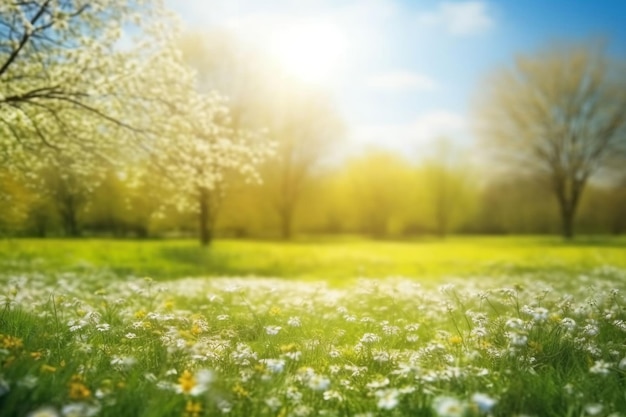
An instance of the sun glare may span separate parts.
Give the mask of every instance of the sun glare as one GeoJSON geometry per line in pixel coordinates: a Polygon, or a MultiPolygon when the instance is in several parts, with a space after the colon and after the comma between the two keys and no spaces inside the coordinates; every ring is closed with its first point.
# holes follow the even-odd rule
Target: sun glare
{"type": "Polygon", "coordinates": [[[268,42],[269,52],[285,71],[307,83],[316,84],[322,84],[329,81],[339,68],[345,56],[347,45],[347,39],[339,27],[328,22],[318,21],[308,21],[283,27],[274,31],[268,42]]]}

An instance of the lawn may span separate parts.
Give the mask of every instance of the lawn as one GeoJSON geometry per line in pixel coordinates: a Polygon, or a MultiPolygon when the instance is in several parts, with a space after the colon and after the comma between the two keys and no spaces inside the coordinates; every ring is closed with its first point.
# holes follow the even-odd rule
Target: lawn
{"type": "Polygon", "coordinates": [[[626,272],[625,241],[584,239],[567,245],[554,238],[452,238],[444,241],[376,242],[352,238],[285,243],[246,241],[220,241],[206,250],[189,241],[15,240],[0,242],[0,416],[147,416],[359,416],[538,416],[621,416],[626,407],[626,272]]]}
{"type": "Polygon", "coordinates": [[[147,276],[157,279],[167,279],[191,276],[256,276],[309,279],[348,280],[358,277],[381,278],[391,276],[426,278],[455,275],[470,276],[481,274],[495,275],[530,272],[542,274],[557,271],[581,273],[603,265],[626,267],[626,238],[581,238],[571,243],[564,243],[559,237],[462,237],[398,242],[349,238],[304,239],[289,243],[270,241],[236,240],[217,240],[210,248],[202,248],[195,241],[163,240],[141,241],[97,240],[65,240],[53,239],[39,240],[17,239],[0,241],[0,266],[6,271],[73,271],[108,270],[117,276],[147,276]]]}

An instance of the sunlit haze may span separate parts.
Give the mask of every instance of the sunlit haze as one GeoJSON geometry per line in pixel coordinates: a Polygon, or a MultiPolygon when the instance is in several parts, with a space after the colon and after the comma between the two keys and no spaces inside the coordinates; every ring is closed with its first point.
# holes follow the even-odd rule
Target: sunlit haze
{"type": "Polygon", "coordinates": [[[300,1],[276,0],[267,2],[218,0],[209,2],[171,2],[171,7],[180,12],[187,25],[202,30],[223,28],[278,61],[284,70],[296,78],[325,90],[333,97],[349,128],[342,147],[350,152],[362,150],[369,146],[398,150],[411,157],[421,157],[437,136],[445,136],[470,147],[475,139],[469,119],[481,82],[492,70],[510,64],[517,53],[532,52],[557,40],[602,36],[608,39],[611,50],[624,52],[623,41],[626,37],[626,30],[613,10],[622,6],[597,8],[592,3],[546,2],[444,1],[369,0],[365,1],[300,1]]]}
{"type": "Polygon", "coordinates": [[[342,63],[342,59],[348,58],[347,41],[339,27],[327,22],[309,19],[290,24],[274,29],[269,35],[267,42],[267,49],[270,55],[283,67],[286,72],[307,83],[323,85],[331,78],[342,63]]]}

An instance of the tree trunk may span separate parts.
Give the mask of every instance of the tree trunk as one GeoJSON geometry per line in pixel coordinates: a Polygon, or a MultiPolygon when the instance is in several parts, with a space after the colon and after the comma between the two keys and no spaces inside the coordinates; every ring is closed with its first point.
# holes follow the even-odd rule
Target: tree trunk
{"type": "Polygon", "coordinates": [[[63,206],[61,210],[61,216],[63,220],[63,225],[66,236],[71,237],[78,237],[80,233],[77,216],[78,218],[77,208],[73,198],[69,197],[63,201],[63,206]]]}
{"type": "Polygon", "coordinates": [[[290,206],[285,205],[281,211],[281,237],[285,240],[290,240],[292,237],[292,211],[290,206]]]}
{"type": "Polygon", "coordinates": [[[572,240],[574,236],[574,218],[575,208],[567,204],[563,204],[561,208],[562,226],[562,235],[565,240],[572,240]]]}
{"type": "Polygon", "coordinates": [[[212,231],[211,218],[209,196],[208,190],[203,189],[200,190],[199,201],[200,206],[199,219],[199,224],[200,244],[203,246],[209,246],[212,240],[212,231]]]}

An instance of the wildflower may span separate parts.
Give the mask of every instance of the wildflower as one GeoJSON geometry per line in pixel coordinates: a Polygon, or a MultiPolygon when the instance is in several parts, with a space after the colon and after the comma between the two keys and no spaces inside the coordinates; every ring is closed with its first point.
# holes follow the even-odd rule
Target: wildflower
{"type": "Polygon", "coordinates": [[[6,349],[11,350],[15,350],[19,349],[23,347],[23,340],[20,338],[13,336],[0,334],[0,347],[6,349]]]}
{"type": "Polygon", "coordinates": [[[223,399],[218,401],[217,406],[223,414],[224,413],[229,413],[232,409],[232,404],[226,400],[223,399]]]}
{"type": "Polygon", "coordinates": [[[336,400],[340,402],[344,400],[343,395],[342,397],[341,393],[335,390],[328,390],[324,392],[323,396],[324,400],[328,401],[332,400],[336,400]]]}
{"type": "Polygon", "coordinates": [[[285,394],[288,399],[293,402],[296,403],[300,402],[303,396],[303,394],[297,390],[297,388],[292,386],[288,386],[285,394]]]}
{"type": "Polygon", "coordinates": [[[110,330],[110,324],[104,323],[100,324],[98,324],[96,325],[96,329],[101,332],[105,332],[109,330],[110,330]]]}
{"type": "Polygon", "coordinates": [[[613,364],[606,362],[602,360],[597,360],[594,364],[589,370],[590,373],[595,374],[604,375],[608,375],[610,372],[610,368],[613,364]]]}
{"type": "Polygon", "coordinates": [[[379,351],[375,351],[372,356],[373,360],[380,363],[387,362],[391,359],[389,352],[380,350],[379,351]]]}
{"type": "Polygon", "coordinates": [[[195,375],[186,369],[178,379],[178,384],[175,389],[179,393],[188,394],[192,396],[197,396],[203,393],[207,390],[209,385],[213,380],[213,373],[209,370],[203,369],[205,370],[199,370],[195,375]]]}
{"type": "Polygon", "coordinates": [[[321,391],[325,390],[329,387],[330,383],[330,380],[324,376],[322,375],[314,374],[308,378],[308,387],[313,390],[317,391],[321,391]]]}
{"type": "Polygon", "coordinates": [[[547,309],[542,307],[538,307],[532,311],[533,321],[535,321],[535,323],[542,323],[546,321],[550,312],[547,309]]]}
{"type": "Polygon", "coordinates": [[[436,414],[440,417],[459,417],[463,416],[466,410],[466,405],[459,400],[452,397],[442,396],[436,398],[433,402],[433,406],[436,414]]]}
{"type": "Polygon", "coordinates": [[[285,365],[285,361],[281,359],[261,359],[260,362],[264,364],[270,372],[275,373],[281,373],[284,369],[285,365]]]}
{"type": "Polygon", "coordinates": [[[528,339],[526,335],[514,333],[510,333],[509,336],[510,342],[512,346],[515,346],[519,347],[526,346],[528,339]]]}
{"type": "Polygon", "coordinates": [[[488,396],[488,395],[481,393],[474,393],[471,398],[472,402],[476,405],[481,412],[486,413],[490,412],[497,402],[494,398],[488,396]]]}
{"type": "Polygon", "coordinates": [[[91,390],[82,382],[84,382],[83,378],[79,375],[74,375],[71,380],[69,386],[69,398],[73,400],[83,400],[87,399],[91,397],[91,390]]]}
{"type": "Polygon", "coordinates": [[[100,407],[96,405],[92,405],[82,402],[77,403],[72,403],[67,405],[62,408],[61,412],[64,417],[92,417],[97,415],[100,411],[100,407]]]}
{"type": "Polygon", "coordinates": [[[366,384],[366,387],[370,389],[377,389],[382,388],[389,385],[390,381],[387,377],[383,379],[378,379],[370,382],[366,384]]]}
{"type": "Polygon", "coordinates": [[[594,337],[595,336],[599,333],[599,330],[598,326],[593,323],[591,323],[584,326],[583,331],[584,334],[590,337],[594,337]]]}
{"type": "Polygon", "coordinates": [[[19,386],[31,389],[33,389],[36,385],[37,387],[38,379],[35,375],[28,374],[21,378],[18,382],[19,386]]]}
{"type": "Polygon", "coordinates": [[[572,331],[576,328],[576,322],[574,319],[567,317],[566,317],[562,319],[560,323],[566,330],[571,332],[572,331]]]}
{"type": "Polygon", "coordinates": [[[232,389],[232,391],[235,395],[236,396],[240,398],[248,397],[249,395],[249,393],[241,384],[237,383],[232,389]]]}
{"type": "Polygon", "coordinates": [[[448,340],[450,344],[455,345],[460,345],[463,341],[463,340],[460,336],[456,335],[455,336],[451,336],[448,340]]]}
{"type": "Polygon", "coordinates": [[[114,356],[111,361],[110,364],[115,367],[119,369],[127,370],[131,368],[137,361],[134,357],[128,357],[114,356]]]}
{"type": "Polygon", "coordinates": [[[264,327],[267,335],[277,335],[282,328],[283,327],[270,325],[271,326],[266,326],[264,327]]]}
{"type": "Polygon", "coordinates": [[[301,327],[301,322],[299,317],[293,316],[288,319],[287,324],[292,327],[301,327]]]}
{"type": "Polygon", "coordinates": [[[57,368],[47,364],[43,364],[41,367],[41,371],[45,373],[52,373],[56,372],[57,368]]]}
{"type": "Polygon", "coordinates": [[[265,398],[265,403],[272,411],[276,411],[278,408],[282,406],[282,403],[278,398],[274,397],[270,397],[266,399],[265,398]]]}
{"type": "Polygon", "coordinates": [[[297,417],[306,417],[311,414],[312,410],[311,407],[307,406],[303,404],[301,404],[294,408],[291,414],[297,417]]]}
{"type": "Polygon", "coordinates": [[[185,407],[185,416],[188,417],[199,417],[203,409],[202,406],[203,405],[199,402],[195,402],[191,400],[188,400],[185,407]]]}
{"type": "Polygon", "coordinates": [[[137,335],[135,333],[129,332],[125,335],[125,338],[129,339],[133,339],[137,338],[137,335]]]}
{"type": "Polygon", "coordinates": [[[380,339],[381,338],[377,335],[373,333],[366,333],[361,337],[360,342],[363,343],[371,343],[378,342],[380,339]]]}
{"type": "Polygon", "coordinates": [[[584,406],[584,409],[587,414],[591,416],[595,416],[600,414],[601,413],[603,409],[603,405],[598,403],[591,403],[593,404],[588,404],[584,406]]]}
{"type": "Polygon", "coordinates": [[[396,389],[386,389],[382,390],[376,391],[375,395],[378,399],[377,406],[380,409],[386,410],[390,410],[394,408],[398,405],[399,401],[398,396],[399,398],[399,391],[396,389]]]}
{"type": "Polygon", "coordinates": [[[27,413],[27,417],[59,417],[59,414],[54,408],[47,406],[36,409],[28,414],[27,413]]]}

